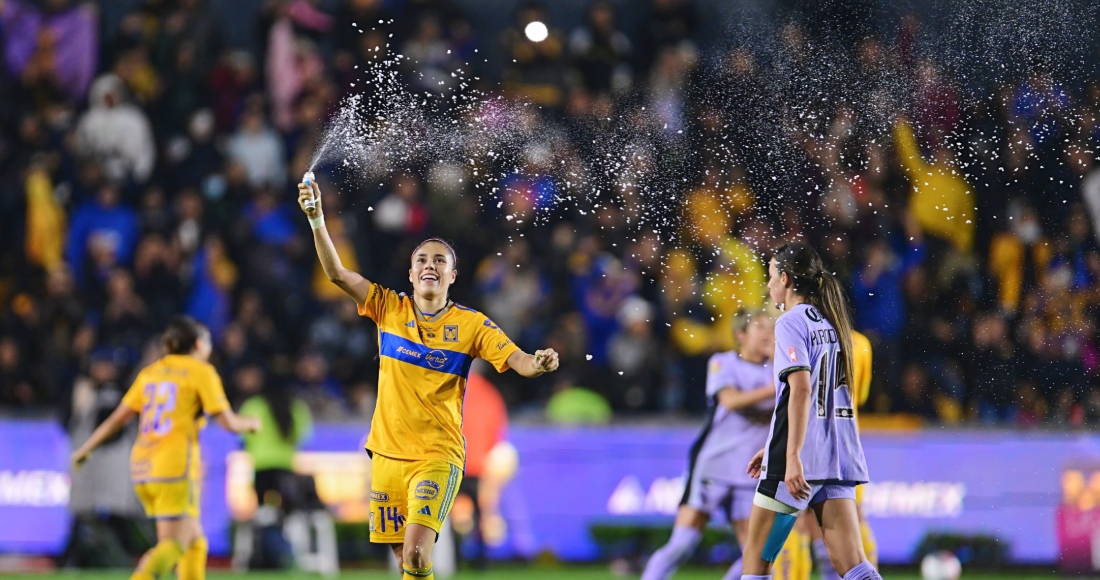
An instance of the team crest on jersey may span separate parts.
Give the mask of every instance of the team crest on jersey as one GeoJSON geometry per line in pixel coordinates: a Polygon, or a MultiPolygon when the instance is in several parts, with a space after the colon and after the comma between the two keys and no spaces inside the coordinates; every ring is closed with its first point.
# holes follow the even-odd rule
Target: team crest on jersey
{"type": "Polygon", "coordinates": [[[417,499],[432,501],[438,497],[439,491],[439,485],[433,481],[427,480],[423,480],[416,485],[414,494],[417,499]]]}
{"type": "Polygon", "coordinates": [[[444,333],[443,338],[444,342],[458,342],[458,325],[444,325],[444,333]]]}
{"type": "Polygon", "coordinates": [[[788,348],[787,353],[791,362],[798,362],[798,358],[796,348],[792,346],[788,348]]]}

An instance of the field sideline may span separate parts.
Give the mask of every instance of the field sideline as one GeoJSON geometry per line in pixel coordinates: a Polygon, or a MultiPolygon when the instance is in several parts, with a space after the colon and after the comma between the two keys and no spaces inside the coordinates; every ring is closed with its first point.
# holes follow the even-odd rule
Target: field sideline
{"type": "MultiPolygon", "coordinates": [[[[613,576],[606,566],[552,568],[529,566],[525,567],[509,565],[482,572],[463,571],[452,578],[456,580],[513,580],[600,580],[612,578],[637,579],[635,575],[613,576]]],[[[0,578],[6,580],[123,580],[129,576],[129,570],[96,570],[83,572],[79,571],[30,574],[0,574],[0,578]]],[[[1044,572],[1032,569],[988,572],[963,573],[962,580],[1049,580],[1058,576],[1053,572],[1044,572]]],[[[243,575],[225,571],[211,571],[208,575],[209,580],[226,580],[245,577],[249,580],[320,580],[321,576],[291,572],[251,572],[243,575]]],[[[725,568],[688,568],[674,576],[672,580],[720,580],[725,568]]],[[[369,570],[350,570],[342,572],[339,578],[351,580],[397,579],[396,575],[380,569],[369,570]]],[[[895,570],[886,569],[883,574],[886,580],[920,580],[919,574],[914,570],[906,568],[895,570]]]]}

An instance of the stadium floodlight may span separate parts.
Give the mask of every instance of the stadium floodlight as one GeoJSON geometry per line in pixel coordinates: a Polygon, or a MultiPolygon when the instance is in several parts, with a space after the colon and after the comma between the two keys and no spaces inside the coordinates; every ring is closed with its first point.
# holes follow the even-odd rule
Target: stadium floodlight
{"type": "Polygon", "coordinates": [[[542,21],[531,21],[525,28],[525,34],[528,39],[536,43],[544,41],[548,36],[548,28],[542,21]]]}

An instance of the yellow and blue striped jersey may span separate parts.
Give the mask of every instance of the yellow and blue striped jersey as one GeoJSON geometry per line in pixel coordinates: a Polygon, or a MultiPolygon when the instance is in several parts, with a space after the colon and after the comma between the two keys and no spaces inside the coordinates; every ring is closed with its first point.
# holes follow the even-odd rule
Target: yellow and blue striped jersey
{"type": "Polygon", "coordinates": [[[131,474],[134,482],[169,481],[198,476],[199,451],[198,435],[204,415],[216,415],[227,410],[229,406],[220,377],[212,365],[187,355],[167,355],[142,370],[122,400],[123,404],[140,414],[140,431],[131,453],[131,474]]]}
{"type": "Polygon", "coordinates": [[[441,460],[460,467],[465,463],[465,442],[462,434],[463,404],[467,378],[474,358],[486,359],[501,373],[508,369],[507,358],[519,348],[493,322],[480,312],[455,304],[430,318],[419,313],[410,297],[371,283],[367,299],[359,306],[359,313],[374,320],[377,325],[380,358],[377,402],[366,447],[370,451],[390,458],[410,460],[441,460]]]}

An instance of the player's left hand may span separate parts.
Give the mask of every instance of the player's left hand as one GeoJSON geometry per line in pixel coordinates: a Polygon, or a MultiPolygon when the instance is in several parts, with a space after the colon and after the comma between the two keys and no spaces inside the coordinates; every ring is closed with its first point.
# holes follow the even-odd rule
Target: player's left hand
{"type": "Polygon", "coordinates": [[[540,373],[553,372],[557,370],[559,366],[559,355],[553,348],[547,348],[549,349],[539,350],[534,353],[535,359],[535,365],[540,373]]]}
{"type": "Polygon", "coordinates": [[[748,464],[746,472],[752,479],[759,479],[762,471],[762,463],[765,450],[763,448],[755,454],[748,464]]]}

